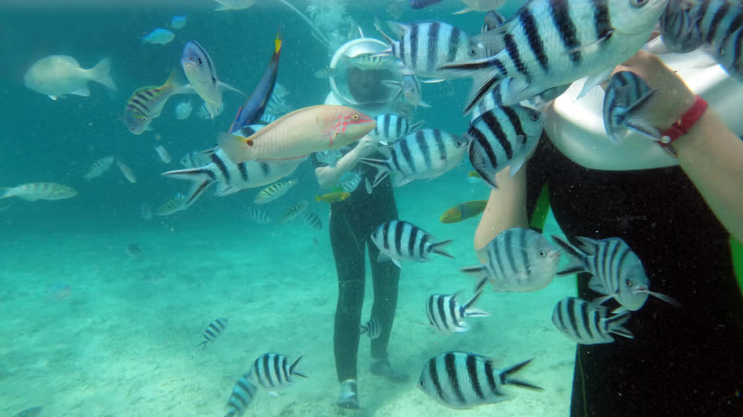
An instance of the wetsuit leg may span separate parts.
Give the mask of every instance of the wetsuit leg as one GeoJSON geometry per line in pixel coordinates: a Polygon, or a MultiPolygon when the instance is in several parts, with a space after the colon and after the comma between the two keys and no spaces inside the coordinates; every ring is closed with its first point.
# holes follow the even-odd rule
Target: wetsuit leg
{"type": "Polygon", "coordinates": [[[376,318],[381,326],[381,333],[379,337],[371,341],[371,356],[375,359],[387,359],[387,348],[394,320],[397,305],[400,270],[392,261],[377,262],[380,251],[370,238],[371,233],[381,224],[398,218],[398,214],[392,187],[389,181],[385,181],[374,188],[374,193],[369,196],[375,200],[366,207],[372,207],[367,214],[368,224],[367,243],[373,280],[374,300],[372,308],[371,317],[376,318]]]}
{"type": "Polygon", "coordinates": [[[337,374],[340,383],[348,379],[356,379],[357,373],[357,358],[360,334],[359,328],[364,297],[365,269],[364,239],[359,230],[354,228],[355,224],[348,211],[344,210],[333,210],[329,224],[331,245],[333,250],[338,280],[338,298],[335,317],[334,330],[334,349],[337,374]]]}

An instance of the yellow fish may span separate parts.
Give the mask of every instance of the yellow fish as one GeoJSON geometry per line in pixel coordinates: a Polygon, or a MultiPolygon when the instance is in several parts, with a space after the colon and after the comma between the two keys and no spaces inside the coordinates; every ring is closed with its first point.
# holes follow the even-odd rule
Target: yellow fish
{"type": "Polygon", "coordinates": [[[475,201],[471,201],[459,204],[447,210],[440,218],[440,222],[445,223],[457,223],[469,218],[474,217],[483,212],[487,204],[487,200],[477,200],[475,201]]]}
{"type": "Polygon", "coordinates": [[[320,201],[331,203],[339,202],[345,200],[352,195],[348,192],[333,192],[314,197],[316,202],[322,202],[320,201]]]}

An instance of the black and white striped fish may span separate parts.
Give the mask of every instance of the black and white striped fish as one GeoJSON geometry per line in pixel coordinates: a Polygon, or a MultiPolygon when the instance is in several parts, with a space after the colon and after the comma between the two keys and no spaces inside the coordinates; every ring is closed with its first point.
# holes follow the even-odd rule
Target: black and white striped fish
{"type": "Polygon", "coordinates": [[[481,355],[464,352],[451,351],[437,355],[429,360],[423,367],[418,382],[418,388],[434,399],[446,406],[455,409],[468,409],[478,405],[491,404],[514,398],[502,390],[504,385],[509,385],[538,390],[544,389],[516,378],[512,376],[529,364],[531,360],[526,361],[505,369],[495,369],[492,359],[481,355]]]}
{"type": "Polygon", "coordinates": [[[380,250],[378,262],[384,261],[388,258],[396,265],[401,268],[400,260],[409,260],[419,262],[429,262],[428,254],[435,253],[451,258],[454,258],[442,248],[452,241],[450,240],[438,242],[433,242],[434,237],[409,222],[398,220],[393,220],[379,226],[376,231],[372,233],[371,238],[372,240],[380,250]]]}
{"type": "MultiPolygon", "coordinates": [[[[272,183],[291,174],[306,158],[264,161],[253,160],[236,164],[231,161],[219,147],[204,151],[204,156],[210,159],[209,163],[202,166],[165,172],[163,175],[179,179],[184,179],[194,182],[186,202],[186,206],[193,204],[211,184],[216,183],[218,188],[215,194],[219,196],[226,196],[245,189],[261,187],[272,183]]],[[[201,159],[191,156],[191,159],[201,159]]]]}
{"type": "Polygon", "coordinates": [[[254,199],[254,204],[266,204],[275,200],[286,194],[287,192],[299,182],[296,178],[288,181],[278,182],[274,183],[265,188],[258,192],[258,193],[254,199]]]}
{"type": "Polygon", "coordinates": [[[385,151],[390,157],[386,160],[363,158],[361,161],[378,169],[372,186],[377,185],[393,171],[393,186],[399,187],[417,179],[430,179],[435,178],[453,169],[460,163],[464,156],[467,142],[464,138],[436,129],[423,129],[410,134],[399,140],[385,151]]]}
{"type": "Polygon", "coordinates": [[[436,83],[444,81],[440,79],[422,81],[414,74],[403,74],[400,81],[388,80],[381,81],[383,84],[391,88],[399,90],[393,101],[397,101],[401,96],[408,103],[414,107],[432,107],[422,99],[422,83],[436,83]]]}
{"type": "Polygon", "coordinates": [[[273,218],[269,214],[262,210],[254,208],[248,209],[247,216],[248,220],[253,223],[260,224],[268,224],[273,222],[273,218]]]}
{"type": "Polygon", "coordinates": [[[318,215],[307,209],[301,213],[302,218],[307,225],[316,230],[322,230],[323,225],[321,220],[318,215]]]}
{"type": "Polygon", "coordinates": [[[400,138],[405,136],[419,129],[426,121],[421,121],[414,124],[411,124],[409,120],[396,114],[381,114],[374,118],[377,124],[374,130],[368,134],[368,136],[384,145],[390,144],[395,142],[400,138]]]}
{"type": "Polygon", "coordinates": [[[265,353],[256,359],[253,363],[248,376],[249,381],[255,385],[263,388],[273,395],[277,395],[279,391],[293,384],[295,376],[306,378],[308,377],[294,370],[303,356],[300,357],[290,365],[286,356],[276,353],[265,353]]]}
{"type": "Polygon", "coordinates": [[[505,79],[514,78],[503,101],[504,105],[513,105],[553,87],[565,85],[587,76],[583,91],[579,97],[608,77],[615,66],[627,60],[643,47],[663,12],[668,0],[530,0],[516,12],[514,16],[502,25],[472,39],[477,43],[482,44],[484,48],[500,52],[491,57],[469,62],[457,62],[440,66],[440,70],[452,70],[459,75],[472,77],[474,81],[472,91],[464,112],[468,114],[484,95],[505,79]]]}
{"type": "Polygon", "coordinates": [[[289,207],[278,221],[279,224],[284,224],[290,222],[299,216],[308,208],[309,204],[306,200],[300,200],[289,207]]]}
{"type": "Polygon", "coordinates": [[[258,388],[249,380],[249,372],[240,377],[234,386],[228,401],[229,410],[225,417],[238,417],[242,415],[255,397],[258,388]]]}
{"type": "Polygon", "coordinates": [[[469,140],[468,151],[470,162],[482,179],[493,189],[498,189],[494,175],[510,165],[510,176],[516,175],[528,156],[538,144],[545,118],[541,112],[519,105],[509,107],[505,106],[497,107],[485,112],[471,124],[465,136],[469,140]]]}
{"type": "Polygon", "coordinates": [[[186,210],[187,208],[186,201],[187,203],[187,197],[179,193],[171,199],[160,205],[154,215],[161,216],[168,216],[177,212],[186,210]]]}
{"type": "Polygon", "coordinates": [[[557,330],[576,343],[586,345],[611,343],[615,341],[612,333],[628,338],[634,338],[633,334],[623,326],[630,319],[630,312],[626,312],[608,318],[609,313],[608,308],[574,297],[568,297],[558,302],[553,311],[552,321],[557,330]]]}
{"type": "Polygon", "coordinates": [[[656,90],[651,90],[642,78],[632,72],[626,71],[621,71],[613,74],[606,90],[603,105],[603,112],[604,126],[609,139],[614,143],[618,143],[625,139],[630,130],[635,132],[650,140],[661,141],[661,132],[647,121],[645,117],[653,103],[653,96],[656,90]]]}
{"type": "Polygon", "coordinates": [[[215,342],[217,338],[219,338],[226,328],[228,324],[228,319],[224,318],[219,318],[210,323],[205,330],[203,334],[204,340],[196,347],[202,346],[202,350],[206,349],[207,345],[215,342]]]}
{"type": "MultiPolygon", "coordinates": [[[[497,107],[503,106],[503,95],[508,94],[509,87],[513,79],[509,78],[504,80],[496,87],[484,96],[473,109],[470,119],[472,122],[484,113],[497,107]]],[[[522,105],[537,110],[542,111],[550,102],[566,92],[570,84],[562,86],[553,87],[527,100],[522,101],[522,105]]]]}
{"type": "Polygon", "coordinates": [[[446,295],[440,294],[430,296],[426,304],[426,312],[431,325],[442,334],[447,335],[454,333],[460,333],[465,332],[470,329],[464,319],[467,317],[483,317],[491,315],[480,309],[474,307],[474,305],[482,294],[482,291],[478,291],[466,304],[460,305],[457,301],[457,297],[459,293],[446,295]]]}
{"type": "Polygon", "coordinates": [[[387,36],[377,25],[377,28],[391,46],[382,53],[389,53],[397,57],[408,68],[418,76],[434,78],[442,78],[443,73],[439,68],[445,64],[483,58],[485,51],[463,31],[445,22],[433,21],[426,21],[406,24],[388,21],[388,25],[399,38],[398,42],[387,36]]]}
{"type": "Polygon", "coordinates": [[[478,292],[488,279],[494,291],[503,292],[527,292],[539,290],[547,286],[553,279],[557,272],[560,257],[560,253],[554,245],[537,231],[524,228],[511,228],[502,232],[486,246],[487,260],[485,264],[461,268],[462,272],[474,275],[480,279],[477,290],[478,292]]]}
{"type": "Polygon", "coordinates": [[[677,307],[681,304],[667,295],[649,291],[649,280],[640,259],[622,239],[616,237],[600,240],[596,240],[584,237],[576,237],[579,243],[577,247],[557,236],[553,236],[553,240],[562,248],[569,261],[557,274],[562,275],[571,274],[579,272],[587,272],[593,275],[589,283],[589,288],[605,296],[592,301],[598,305],[613,298],[622,306],[613,312],[618,313],[624,310],[637,311],[643,306],[650,294],[677,307]]]}
{"type": "Polygon", "coordinates": [[[351,193],[356,190],[361,181],[363,177],[360,172],[356,171],[350,171],[343,174],[339,180],[337,184],[342,190],[346,192],[351,193]]]}
{"type": "Polygon", "coordinates": [[[336,149],[331,149],[323,151],[315,152],[314,154],[318,161],[322,163],[331,167],[335,167],[342,156],[341,152],[336,149]]]}
{"type": "Polygon", "coordinates": [[[381,335],[382,329],[380,324],[378,320],[373,318],[366,323],[360,326],[360,334],[365,334],[371,339],[377,339],[381,335]]]}
{"type": "Polygon", "coordinates": [[[659,23],[661,38],[663,43],[670,52],[681,53],[686,53],[694,51],[702,45],[704,41],[698,25],[698,20],[696,16],[692,16],[691,10],[696,6],[692,1],[684,0],[669,0],[665,10],[662,15],[659,23]]]}

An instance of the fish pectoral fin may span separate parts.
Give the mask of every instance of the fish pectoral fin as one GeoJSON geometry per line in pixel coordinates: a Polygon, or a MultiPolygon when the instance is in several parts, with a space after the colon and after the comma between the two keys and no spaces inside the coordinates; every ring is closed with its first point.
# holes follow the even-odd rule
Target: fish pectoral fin
{"type": "Polygon", "coordinates": [[[608,79],[613,71],[613,66],[593,75],[587,77],[581,90],[576,99],[577,100],[585,96],[590,90],[599,85],[604,81],[608,79]]]}
{"type": "MultiPolygon", "coordinates": [[[[521,168],[525,162],[526,156],[523,157],[515,158],[512,160],[509,168],[510,172],[510,177],[513,177],[521,168]]],[[[523,137],[519,137],[518,142],[522,141],[523,137]]]]}
{"type": "Polygon", "coordinates": [[[219,85],[224,88],[235,92],[245,97],[247,97],[247,95],[245,93],[238,89],[228,84],[221,81],[219,81],[219,85]]]}
{"type": "MultiPolygon", "coordinates": [[[[603,42],[609,39],[612,35],[614,31],[606,31],[603,35],[596,40],[592,42],[572,48],[565,50],[563,54],[570,55],[579,52],[583,53],[595,51],[600,45],[603,42]]],[[[613,71],[613,68],[610,69],[613,71]]]]}

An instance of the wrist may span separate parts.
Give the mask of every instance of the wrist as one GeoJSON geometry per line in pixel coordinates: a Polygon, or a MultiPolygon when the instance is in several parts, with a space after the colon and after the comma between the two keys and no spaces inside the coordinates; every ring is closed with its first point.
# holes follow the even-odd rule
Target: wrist
{"type": "Polygon", "coordinates": [[[695,96],[693,102],[682,115],[667,128],[661,132],[661,137],[660,146],[667,150],[671,156],[676,156],[676,151],[673,144],[679,139],[686,136],[696,130],[698,130],[697,125],[708,112],[708,104],[704,99],[699,96],[695,96]]]}

